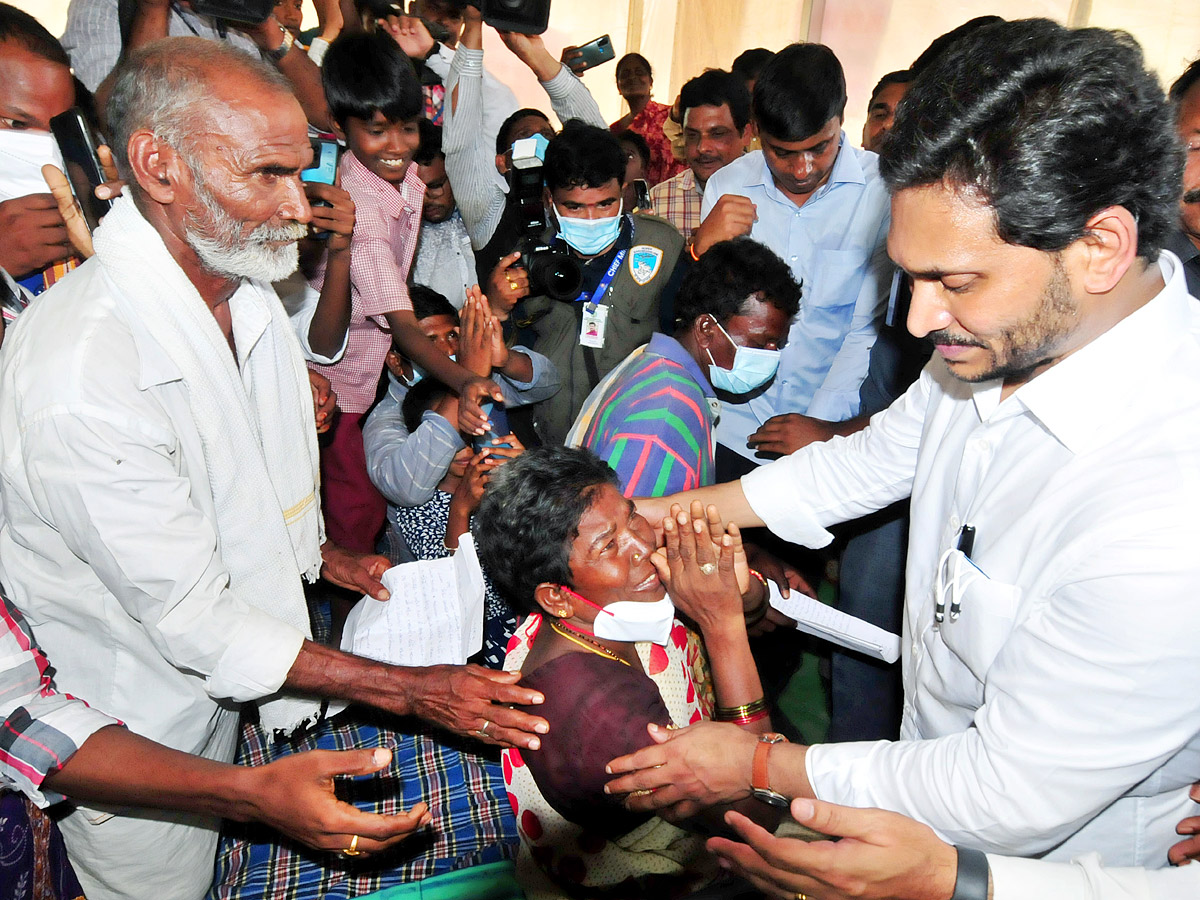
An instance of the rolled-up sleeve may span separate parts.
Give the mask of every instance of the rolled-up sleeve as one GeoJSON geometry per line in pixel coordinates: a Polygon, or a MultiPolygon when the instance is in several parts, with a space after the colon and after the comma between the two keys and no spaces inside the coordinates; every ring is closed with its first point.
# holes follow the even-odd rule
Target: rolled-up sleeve
{"type": "Polygon", "coordinates": [[[1133,867],[1104,867],[1098,854],[1090,853],[1065,863],[1058,863],[988,854],[988,862],[992,878],[994,900],[1175,900],[1179,898],[1200,896],[1200,865],[1190,865],[1177,868],[1149,869],[1133,867]]]}
{"type": "Polygon", "coordinates": [[[55,523],[67,548],[85,562],[133,621],[137,621],[157,651],[175,667],[207,676],[206,691],[215,698],[245,701],[272,694],[281,687],[306,637],[301,631],[251,606],[230,587],[230,576],[221,559],[215,526],[192,500],[193,483],[175,465],[180,449],[175,436],[150,420],[89,406],[82,408],[51,408],[30,423],[23,436],[23,454],[34,505],[47,520],[55,523]]]}
{"type": "Polygon", "coordinates": [[[0,787],[22,792],[39,806],[44,807],[63,799],[61,795],[41,788],[45,778],[59,770],[93,733],[104,727],[121,724],[118,720],[90,707],[83,701],[55,691],[50,663],[38,647],[21,615],[4,597],[0,596],[0,774],[0,787]]]}

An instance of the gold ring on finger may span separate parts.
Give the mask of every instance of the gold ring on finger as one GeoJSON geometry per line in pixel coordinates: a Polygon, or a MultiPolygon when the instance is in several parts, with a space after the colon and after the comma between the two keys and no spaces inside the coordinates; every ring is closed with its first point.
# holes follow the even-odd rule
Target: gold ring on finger
{"type": "Polygon", "coordinates": [[[349,848],[341,851],[341,855],[348,858],[352,858],[362,855],[363,851],[358,850],[359,836],[357,834],[353,835],[349,848]]]}
{"type": "Polygon", "coordinates": [[[802,892],[797,892],[795,900],[811,900],[808,895],[802,892]]]}
{"type": "Polygon", "coordinates": [[[629,792],[629,798],[648,796],[654,793],[654,789],[640,789],[629,792]]]}
{"type": "Polygon", "coordinates": [[[716,564],[712,562],[707,562],[699,565],[699,568],[702,573],[707,576],[715,574],[718,568],[716,564]]]}

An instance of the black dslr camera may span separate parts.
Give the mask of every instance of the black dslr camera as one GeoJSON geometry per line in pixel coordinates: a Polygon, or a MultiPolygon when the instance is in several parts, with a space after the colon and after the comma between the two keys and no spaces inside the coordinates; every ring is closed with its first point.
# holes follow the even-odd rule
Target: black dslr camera
{"type": "Polygon", "coordinates": [[[547,224],[543,199],[544,186],[541,161],[536,154],[534,138],[514,142],[508,203],[516,215],[520,238],[515,250],[521,250],[520,264],[528,273],[530,295],[546,295],[555,300],[573,300],[580,292],[582,285],[582,270],[578,259],[568,251],[552,247],[546,240],[547,224]]]}

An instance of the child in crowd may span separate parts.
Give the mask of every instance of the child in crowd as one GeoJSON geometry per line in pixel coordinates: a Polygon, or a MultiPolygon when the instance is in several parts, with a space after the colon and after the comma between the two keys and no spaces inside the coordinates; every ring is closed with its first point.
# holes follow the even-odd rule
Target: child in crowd
{"type": "MultiPolygon", "coordinates": [[[[404,420],[402,405],[408,392],[426,374],[422,367],[393,350],[387,354],[388,390],[367,419],[363,429],[366,464],[373,483],[389,502],[388,529],[389,554],[395,563],[413,559],[405,547],[396,521],[399,507],[420,506],[430,500],[457,453],[468,445],[458,430],[457,397],[446,408],[446,415],[429,414],[421,419],[417,428],[410,430],[404,420]]],[[[427,345],[478,373],[489,373],[503,393],[506,407],[530,404],[555,394],[559,387],[558,371],[544,356],[519,346],[508,348],[500,335],[500,322],[491,314],[486,299],[476,290],[469,295],[460,315],[445,297],[424,286],[414,285],[410,290],[414,313],[427,345]]]]}
{"type": "MultiPolygon", "coordinates": [[[[330,47],[321,73],[336,135],[349,147],[340,164],[341,185],[354,199],[356,214],[351,257],[351,308],[346,349],[338,363],[322,367],[336,391],[342,412],[321,455],[326,530],[333,541],[356,551],[371,552],[384,521],[386,504],[368,477],[361,430],[362,419],[372,403],[388,349],[394,344],[410,359],[455,389],[461,398],[459,426],[468,434],[481,433],[486,423],[479,403],[491,397],[502,399],[500,389],[490,379],[473,374],[430,345],[417,323],[406,284],[420,225],[424,186],[411,162],[419,143],[418,121],[424,108],[420,86],[406,57],[387,34],[345,34],[330,47]]],[[[317,288],[324,281],[323,265],[313,275],[317,288]]]]}
{"type": "MultiPolygon", "coordinates": [[[[452,554],[457,550],[461,536],[469,531],[471,520],[493,471],[499,466],[523,452],[524,448],[514,434],[510,434],[502,441],[512,446],[488,448],[475,452],[471,446],[463,446],[455,455],[430,499],[420,506],[396,507],[393,523],[415,559],[437,559],[452,554]]],[[[468,661],[498,669],[502,667],[508,642],[517,626],[517,616],[512,608],[496,591],[485,574],[484,642],[482,650],[468,661]]],[[[402,404],[403,417],[410,432],[416,432],[427,417],[453,417],[456,398],[446,386],[427,377],[409,391],[402,404]]]]}

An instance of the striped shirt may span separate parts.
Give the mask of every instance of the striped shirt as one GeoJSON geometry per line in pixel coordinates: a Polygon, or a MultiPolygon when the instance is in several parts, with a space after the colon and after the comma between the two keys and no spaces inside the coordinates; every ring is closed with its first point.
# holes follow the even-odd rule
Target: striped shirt
{"type": "MultiPolygon", "coordinates": [[[[419,234],[424,188],[415,165],[410,165],[399,190],[367,169],[351,151],[341,157],[341,185],[355,202],[355,223],[351,248],[351,285],[352,305],[346,349],[339,362],[331,365],[309,364],[328,378],[337,394],[339,407],[347,413],[364,414],[372,404],[392,339],[385,313],[412,309],[407,282],[419,234]]],[[[313,286],[320,291],[326,271],[323,259],[313,278],[313,286]]]]}
{"type": "Polygon", "coordinates": [[[694,172],[689,168],[649,189],[653,214],[665,219],[679,231],[686,242],[690,243],[693,232],[700,226],[703,190],[696,182],[694,172]]]}
{"type": "Polygon", "coordinates": [[[584,446],[603,458],[618,474],[625,497],[656,497],[713,484],[715,479],[713,460],[713,430],[718,399],[700,367],[677,340],[656,332],[649,343],[635,350],[592,390],[566,440],[567,446],[584,446]]]}
{"type": "Polygon", "coordinates": [[[57,692],[52,682],[53,668],[34,640],[31,631],[18,610],[4,597],[0,595],[0,716],[5,717],[0,724],[0,790],[14,790],[23,793],[41,807],[61,800],[61,795],[41,790],[43,780],[58,770],[94,732],[105,726],[122,724],[67,694],[57,692]]]}

